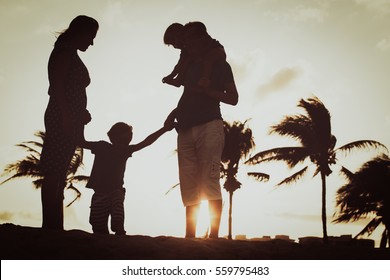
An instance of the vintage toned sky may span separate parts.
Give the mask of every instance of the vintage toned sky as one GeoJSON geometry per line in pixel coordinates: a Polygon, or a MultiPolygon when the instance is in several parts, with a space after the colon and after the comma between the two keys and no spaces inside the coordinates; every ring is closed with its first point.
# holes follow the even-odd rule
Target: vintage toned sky
{"type": "MultiPolygon", "coordinates": [[[[64,30],[76,15],[85,14],[96,18],[101,25],[93,46],[80,56],[89,69],[92,82],[88,89],[88,107],[94,120],[86,127],[86,137],[91,140],[107,139],[106,133],[112,124],[124,120],[134,126],[134,142],[139,141],[161,126],[166,116],[175,106],[182,90],[161,83],[161,78],[171,71],[179,56],[178,51],[163,44],[162,37],[167,26],[174,22],[204,21],[212,37],[218,39],[225,47],[229,62],[232,66],[240,96],[240,103],[234,107],[222,105],[223,116],[229,121],[248,121],[248,125],[253,131],[258,151],[282,145],[294,145],[291,140],[267,135],[269,127],[282,119],[286,115],[300,113],[296,106],[299,99],[317,95],[331,112],[333,133],[338,138],[337,147],[362,138],[377,140],[390,147],[389,81],[390,65],[390,0],[310,0],[176,1],[102,1],[0,0],[0,95],[0,126],[3,134],[0,140],[0,168],[24,156],[15,144],[32,139],[35,131],[44,129],[43,114],[48,100],[47,61],[58,31],[64,30]]],[[[285,169],[282,163],[255,167],[242,167],[238,178],[244,185],[234,194],[234,234],[245,234],[249,237],[280,234],[285,234],[295,238],[308,235],[321,236],[322,230],[320,215],[321,199],[319,177],[311,178],[310,174],[297,184],[274,189],[274,185],[293,172],[285,169]],[[244,175],[249,170],[269,172],[272,177],[269,183],[258,183],[244,175]]],[[[172,132],[163,136],[153,145],[135,154],[128,162],[125,182],[127,190],[126,207],[126,227],[129,234],[184,236],[184,213],[178,189],[164,195],[170,187],[178,182],[175,148],[176,134],[172,132]]],[[[32,226],[40,226],[40,192],[34,189],[27,178],[0,186],[0,221],[32,226]]],[[[333,174],[328,179],[328,235],[357,234],[365,224],[335,225],[330,222],[334,211],[334,193],[343,183],[335,165],[333,174]]],[[[90,231],[88,215],[91,192],[80,185],[82,199],[66,210],[66,229],[75,228],[90,231]]],[[[353,170],[377,153],[371,152],[339,157],[339,163],[353,170]]],[[[89,175],[93,157],[86,151],[84,173],[89,175]]],[[[227,202],[225,202],[221,234],[227,233],[227,202]]],[[[199,234],[206,230],[206,221],[200,222],[199,234]]]]}

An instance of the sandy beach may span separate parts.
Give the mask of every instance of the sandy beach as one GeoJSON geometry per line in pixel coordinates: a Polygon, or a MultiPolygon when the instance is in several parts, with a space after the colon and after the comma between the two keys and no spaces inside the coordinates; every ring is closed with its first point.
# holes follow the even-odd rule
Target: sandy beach
{"type": "Polygon", "coordinates": [[[383,249],[360,246],[345,246],[303,245],[298,243],[281,240],[257,241],[217,239],[188,239],[166,236],[160,236],[154,237],[138,235],[117,236],[113,235],[101,235],[93,234],[79,230],[57,231],[43,230],[39,228],[28,227],[11,224],[0,224],[0,238],[1,248],[0,255],[2,260],[143,260],[271,260],[366,260],[390,259],[390,249],[383,249]]]}

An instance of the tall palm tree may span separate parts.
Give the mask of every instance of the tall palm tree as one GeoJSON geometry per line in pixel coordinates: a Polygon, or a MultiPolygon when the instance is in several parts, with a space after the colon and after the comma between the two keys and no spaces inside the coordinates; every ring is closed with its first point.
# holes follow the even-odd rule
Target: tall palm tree
{"type": "Polygon", "coordinates": [[[388,243],[390,247],[390,159],[387,155],[383,154],[363,164],[355,174],[345,169],[341,170],[347,178],[348,182],[337,191],[336,204],[339,212],[334,214],[338,217],[333,220],[337,223],[344,222],[351,222],[373,215],[375,217],[354,237],[356,238],[365,234],[371,235],[374,230],[382,223],[385,227],[380,243],[382,248],[385,248],[388,243]]]}
{"type": "MultiPolygon", "coordinates": [[[[322,185],[322,213],[323,236],[324,243],[328,242],[327,228],[326,203],[326,179],[331,173],[330,165],[336,164],[336,153],[340,151],[349,151],[360,148],[373,148],[386,147],[377,141],[369,140],[356,141],[335,149],[336,142],[336,138],[331,132],[330,113],[321,101],[317,97],[313,97],[306,100],[301,99],[297,106],[303,108],[306,114],[300,114],[291,116],[287,116],[278,124],[271,127],[270,134],[276,133],[282,136],[288,136],[298,141],[301,145],[293,147],[285,147],[275,148],[257,153],[246,162],[250,164],[257,164],[262,162],[277,161],[285,161],[290,168],[294,167],[299,163],[303,163],[307,158],[317,167],[313,177],[320,173],[322,185]]],[[[303,176],[309,170],[307,165],[299,171],[281,181],[278,185],[288,184],[295,182],[303,176]]]]}
{"type": "MultiPolygon", "coordinates": [[[[28,177],[33,179],[32,183],[37,189],[42,187],[43,177],[39,164],[40,156],[40,152],[42,149],[45,132],[39,131],[33,134],[40,139],[37,141],[28,141],[15,145],[24,149],[27,153],[26,157],[13,163],[7,165],[4,170],[2,176],[11,175],[9,178],[0,183],[0,185],[17,178],[28,177]]],[[[81,193],[74,185],[75,182],[87,182],[89,176],[81,175],[76,175],[77,172],[82,165],[83,154],[83,150],[84,149],[77,147],[70,164],[66,179],[66,185],[65,189],[73,191],[75,195],[74,199],[65,206],[67,207],[81,197],[81,193]]]]}
{"type": "MultiPolygon", "coordinates": [[[[224,187],[229,194],[228,234],[228,239],[232,239],[232,218],[233,198],[233,194],[241,185],[241,184],[236,177],[241,160],[244,160],[255,147],[255,143],[252,134],[252,130],[246,126],[246,121],[243,123],[236,121],[230,124],[224,120],[225,144],[221,159],[221,178],[225,178],[224,187]]],[[[268,179],[268,175],[264,174],[262,179],[266,180],[268,179]]]]}

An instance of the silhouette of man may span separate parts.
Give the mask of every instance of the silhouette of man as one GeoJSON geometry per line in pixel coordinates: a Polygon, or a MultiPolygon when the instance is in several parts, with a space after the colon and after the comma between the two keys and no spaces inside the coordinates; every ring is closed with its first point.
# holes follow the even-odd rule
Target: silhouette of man
{"type": "Polygon", "coordinates": [[[166,122],[171,124],[177,120],[176,126],[178,133],[178,155],[180,186],[182,200],[186,210],[186,238],[193,238],[196,234],[196,224],[201,200],[208,200],[209,204],[210,224],[210,238],[218,238],[222,209],[222,200],[220,182],[220,164],[224,143],[224,135],[223,122],[220,107],[220,102],[232,105],[236,105],[238,101],[238,94],[230,65],[223,59],[214,62],[211,68],[210,76],[206,86],[201,82],[203,71],[203,61],[209,47],[211,37],[207,32],[205,25],[200,22],[191,22],[185,25],[184,43],[187,50],[193,58],[189,64],[184,79],[184,90],[176,108],[167,117],[166,122]]]}

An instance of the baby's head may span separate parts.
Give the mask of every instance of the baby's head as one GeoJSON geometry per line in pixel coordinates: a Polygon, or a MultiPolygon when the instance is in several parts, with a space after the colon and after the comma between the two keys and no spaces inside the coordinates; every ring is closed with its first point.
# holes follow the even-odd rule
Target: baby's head
{"type": "Polygon", "coordinates": [[[108,132],[107,134],[112,144],[117,145],[117,144],[122,145],[127,145],[131,142],[133,135],[132,128],[133,127],[123,122],[119,122],[115,124],[114,124],[108,132]]]}
{"type": "Polygon", "coordinates": [[[206,26],[201,22],[197,21],[193,22],[190,22],[185,25],[184,26],[183,31],[184,29],[183,36],[183,43],[185,47],[189,53],[194,54],[198,53],[203,50],[208,44],[210,37],[207,32],[206,26]]]}
{"type": "Polygon", "coordinates": [[[178,23],[173,23],[167,28],[164,34],[164,38],[163,39],[165,44],[167,45],[171,45],[175,48],[180,49],[184,48],[183,47],[182,39],[183,35],[183,31],[184,27],[182,24],[178,23]]]}
{"type": "Polygon", "coordinates": [[[183,32],[186,32],[182,34],[185,34],[184,38],[191,37],[197,38],[201,37],[208,36],[207,29],[204,23],[197,21],[192,21],[194,22],[190,22],[184,25],[183,29],[183,32]]]}

